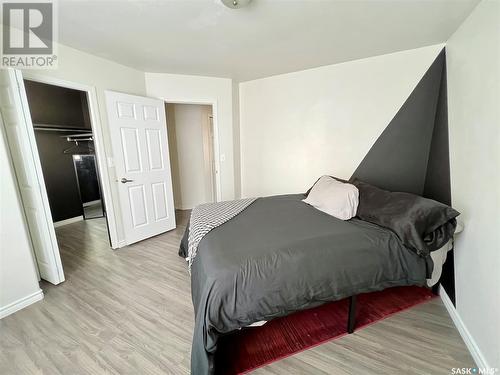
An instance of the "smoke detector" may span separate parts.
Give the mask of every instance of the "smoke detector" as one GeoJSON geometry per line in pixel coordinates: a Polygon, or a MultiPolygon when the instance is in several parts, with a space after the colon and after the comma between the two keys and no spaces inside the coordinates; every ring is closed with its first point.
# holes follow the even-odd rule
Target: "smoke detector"
{"type": "Polygon", "coordinates": [[[251,1],[252,0],[221,0],[223,4],[229,8],[233,9],[237,9],[242,8],[248,5],[251,1]]]}

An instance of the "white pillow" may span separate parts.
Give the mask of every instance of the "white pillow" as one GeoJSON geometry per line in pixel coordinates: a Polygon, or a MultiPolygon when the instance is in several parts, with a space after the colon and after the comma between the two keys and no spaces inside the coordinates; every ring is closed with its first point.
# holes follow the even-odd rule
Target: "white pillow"
{"type": "Polygon", "coordinates": [[[354,185],[347,183],[343,183],[329,176],[322,176],[315,184],[309,193],[308,197],[302,201],[319,210],[342,220],[348,220],[356,215],[359,199],[359,191],[354,185]]]}

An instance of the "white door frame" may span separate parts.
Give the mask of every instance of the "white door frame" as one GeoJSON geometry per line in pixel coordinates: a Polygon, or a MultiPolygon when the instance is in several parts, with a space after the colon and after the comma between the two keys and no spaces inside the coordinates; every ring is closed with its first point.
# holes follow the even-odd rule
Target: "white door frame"
{"type": "MultiPolygon", "coordinates": [[[[215,180],[216,202],[220,202],[222,200],[221,183],[221,179],[220,175],[221,173],[220,160],[219,137],[218,114],[217,99],[201,100],[195,100],[161,97],[159,98],[167,104],[183,104],[204,105],[208,105],[212,106],[212,123],[214,135],[214,141],[213,146],[215,166],[215,180]]],[[[168,124],[168,118],[167,121],[168,124]]]]}
{"type": "Polygon", "coordinates": [[[3,117],[5,128],[6,141],[11,154],[20,195],[29,233],[33,258],[36,259],[39,272],[39,276],[56,285],[65,280],[64,273],[54,229],[52,225],[52,219],[45,190],[41,186],[44,180],[38,165],[39,160],[38,155],[32,151],[37,150],[34,133],[27,105],[27,100],[21,72],[13,69],[7,69],[2,71],[1,77],[2,95],[0,99],[2,105],[3,117]]]}
{"type": "MultiPolygon", "coordinates": [[[[97,92],[95,87],[79,83],[68,81],[34,72],[26,71],[21,72],[19,70],[15,73],[20,74],[23,79],[86,92],[91,125],[94,139],[95,152],[98,163],[98,172],[100,177],[101,187],[106,209],[106,214],[112,249],[120,247],[117,231],[114,203],[111,192],[111,185],[112,181],[107,168],[107,161],[100,113],[97,96],[97,92]]],[[[46,189],[41,168],[41,165],[35,139],[29,141],[36,160],[35,162],[40,186],[44,189],[46,189]]],[[[31,118],[28,107],[26,115],[31,118]]],[[[53,225],[52,219],[49,224],[53,225]]]]}

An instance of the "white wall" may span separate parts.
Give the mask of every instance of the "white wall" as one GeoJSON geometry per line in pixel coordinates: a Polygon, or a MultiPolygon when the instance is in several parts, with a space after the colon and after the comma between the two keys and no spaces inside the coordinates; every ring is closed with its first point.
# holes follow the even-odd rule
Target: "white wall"
{"type": "MultiPolygon", "coordinates": [[[[108,156],[113,156],[106,113],[106,105],[104,95],[104,90],[111,90],[140,95],[146,95],[144,76],[143,72],[103,59],[63,45],[58,45],[58,68],[54,70],[44,70],[36,71],[30,70],[22,73],[29,77],[34,74],[38,76],[53,78],[96,87],[99,108],[100,120],[103,131],[105,151],[108,156]]],[[[116,176],[114,167],[108,167],[111,190],[115,212],[115,218],[117,225],[117,236],[118,241],[124,241],[124,235],[118,196],[118,191],[116,187],[116,176]]]]}
{"type": "Polygon", "coordinates": [[[457,312],[479,349],[479,362],[500,369],[500,169],[500,2],[483,0],[449,40],[447,46],[448,92],[452,195],[453,205],[462,213],[460,219],[465,223],[465,231],[457,238],[455,254],[456,302],[457,312]]]}
{"type": "Polygon", "coordinates": [[[211,107],[206,105],[178,104],[167,104],[167,121],[171,166],[172,164],[172,175],[175,209],[190,209],[197,205],[212,201],[210,185],[211,180],[207,179],[205,168],[205,147],[204,130],[209,124],[208,117],[211,113],[211,107]]]}
{"type": "Polygon", "coordinates": [[[234,176],[233,137],[232,92],[232,79],[196,76],[180,75],[157,73],[146,73],[145,77],[147,93],[149,96],[161,98],[170,103],[187,103],[210,104],[214,103],[214,124],[216,136],[218,135],[219,143],[216,152],[219,156],[220,171],[219,172],[221,195],[222,200],[227,200],[234,199],[234,176]]]}
{"type": "Polygon", "coordinates": [[[39,287],[37,276],[32,256],[30,240],[28,236],[25,221],[9,151],[6,142],[3,125],[0,118],[0,168],[2,181],[0,186],[0,318],[12,313],[28,304],[43,298],[43,294],[39,287]]]}
{"type": "Polygon", "coordinates": [[[320,175],[327,174],[348,178],[407,98],[443,47],[443,44],[333,65],[241,83],[240,88],[240,124],[242,197],[302,192],[308,189],[320,175]]]}

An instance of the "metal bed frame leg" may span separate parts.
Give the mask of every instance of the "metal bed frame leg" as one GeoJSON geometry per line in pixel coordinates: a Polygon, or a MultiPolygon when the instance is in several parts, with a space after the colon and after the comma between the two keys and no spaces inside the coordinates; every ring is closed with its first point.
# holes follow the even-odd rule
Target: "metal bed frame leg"
{"type": "Polygon", "coordinates": [[[432,293],[437,296],[439,296],[439,290],[440,282],[437,282],[431,289],[432,293]]]}
{"type": "Polygon", "coordinates": [[[356,316],[356,295],[354,295],[349,298],[349,307],[348,318],[347,331],[350,335],[354,332],[356,316]]]}

